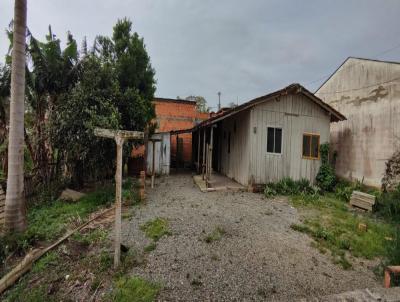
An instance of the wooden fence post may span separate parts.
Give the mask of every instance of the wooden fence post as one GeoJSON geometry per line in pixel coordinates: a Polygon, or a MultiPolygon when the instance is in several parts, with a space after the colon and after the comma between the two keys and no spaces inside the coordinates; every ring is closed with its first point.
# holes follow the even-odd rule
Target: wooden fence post
{"type": "Polygon", "coordinates": [[[121,207],[122,199],[121,201],[122,181],[122,159],[123,139],[117,136],[115,139],[117,147],[117,164],[115,177],[116,185],[116,194],[115,199],[116,197],[115,220],[115,243],[114,264],[114,268],[118,268],[120,262],[121,230],[121,207]]]}

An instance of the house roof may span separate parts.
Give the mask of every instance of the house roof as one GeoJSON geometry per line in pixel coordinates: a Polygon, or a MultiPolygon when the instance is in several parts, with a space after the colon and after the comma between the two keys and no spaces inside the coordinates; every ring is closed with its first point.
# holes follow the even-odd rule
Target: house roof
{"type": "Polygon", "coordinates": [[[282,89],[260,97],[254,99],[226,111],[222,114],[214,116],[204,121],[195,127],[196,128],[207,126],[215,123],[226,118],[234,115],[240,112],[248,109],[262,103],[273,100],[280,96],[292,94],[297,94],[301,93],[307,97],[331,115],[331,122],[335,122],[339,121],[346,120],[346,117],[336,110],[324,102],[319,98],[305,88],[299,84],[295,83],[288,86],[282,89]]]}
{"type": "Polygon", "coordinates": [[[164,98],[158,97],[156,97],[152,100],[156,102],[178,103],[185,104],[196,105],[196,103],[197,102],[188,100],[180,99],[164,98]]]}
{"type": "Polygon", "coordinates": [[[355,57],[349,56],[351,57],[346,58],[336,69],[322,84],[318,87],[314,93],[316,93],[333,77],[343,65],[345,65],[350,59],[364,61],[370,61],[385,64],[400,64],[400,62],[391,61],[387,61],[374,59],[364,58],[359,57],[355,57]]]}

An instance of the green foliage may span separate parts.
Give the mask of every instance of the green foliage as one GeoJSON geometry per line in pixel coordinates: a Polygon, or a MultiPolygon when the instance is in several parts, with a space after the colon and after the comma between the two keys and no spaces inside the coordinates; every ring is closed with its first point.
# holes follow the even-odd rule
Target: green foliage
{"type": "Polygon", "coordinates": [[[129,177],[130,178],[125,179],[122,185],[122,198],[125,203],[129,205],[134,205],[140,203],[139,190],[140,189],[139,182],[129,177]]]}
{"type": "Polygon", "coordinates": [[[336,178],[334,169],[328,164],[322,164],[316,177],[316,180],[317,184],[323,191],[332,192],[335,186],[336,182],[336,178]]]}
{"type": "Polygon", "coordinates": [[[158,284],[152,283],[138,277],[120,277],[115,283],[115,288],[111,295],[111,300],[119,302],[148,302],[155,301],[161,287],[158,284]]]}
{"type": "Polygon", "coordinates": [[[204,240],[207,243],[212,243],[212,242],[220,240],[226,233],[226,231],[221,227],[216,227],[213,231],[206,236],[204,240]]]}
{"type": "Polygon", "coordinates": [[[32,270],[33,273],[38,273],[43,271],[50,265],[56,265],[58,264],[59,256],[56,251],[49,251],[48,253],[41,258],[33,265],[32,270]]]}
{"type": "MultiPolygon", "coordinates": [[[[77,44],[72,35],[68,33],[65,48],[49,26],[49,32],[44,41],[39,41],[29,32],[27,49],[28,65],[26,75],[26,121],[27,135],[32,146],[30,156],[35,164],[38,180],[46,184],[62,175],[68,175],[74,187],[81,187],[84,181],[90,181],[113,176],[116,143],[111,140],[95,137],[92,130],[96,127],[142,131],[155,115],[152,103],[155,90],[155,73],[152,67],[142,38],[132,30],[132,23],[126,19],[117,22],[113,29],[112,38],[100,36],[96,38],[93,49],[88,52],[86,40],[83,52],[79,53],[77,44]]],[[[5,66],[0,66],[0,144],[2,140],[2,131],[5,112],[3,104],[9,94],[11,57],[9,56],[5,66]]],[[[126,156],[130,143],[126,143],[124,151],[126,156]]],[[[12,37],[12,29],[7,33],[12,37]]]]}
{"type": "Polygon", "coordinates": [[[115,73],[116,80],[120,91],[120,96],[116,104],[121,115],[121,128],[129,130],[142,130],[146,124],[154,117],[154,108],[151,103],[153,99],[155,88],[154,70],[151,65],[143,40],[136,32],[132,32],[132,22],[127,19],[119,20],[113,29],[112,38],[101,36],[96,38],[95,54],[101,61],[111,65],[115,73]]]}
{"type": "MultiPolygon", "coordinates": [[[[385,246],[386,250],[386,256],[383,262],[383,266],[395,265],[399,265],[400,261],[400,228],[398,225],[393,236],[393,240],[389,240],[387,241],[385,246]]],[[[400,276],[395,276],[393,279],[392,285],[395,286],[400,286],[400,276]]]]}
{"type": "Polygon", "coordinates": [[[159,217],[153,220],[149,221],[139,227],[143,231],[144,231],[147,237],[152,239],[155,241],[157,241],[162,237],[166,235],[170,235],[171,233],[169,229],[169,224],[167,220],[159,217]]]}
{"type": "Polygon", "coordinates": [[[99,268],[102,272],[106,271],[111,268],[112,268],[113,263],[113,259],[109,252],[105,251],[102,251],[100,254],[100,259],[99,264],[100,264],[99,268]]]}
{"type": "Polygon", "coordinates": [[[297,207],[304,207],[312,211],[313,215],[309,216],[302,225],[295,224],[290,227],[295,230],[306,233],[315,239],[317,245],[320,250],[329,249],[331,252],[334,262],[340,264],[344,268],[348,268],[351,266],[346,257],[346,253],[352,254],[353,256],[371,259],[385,255],[386,238],[394,235],[394,227],[390,224],[368,216],[359,215],[350,211],[343,201],[339,200],[332,194],[328,194],[324,196],[319,196],[318,202],[308,201],[303,200],[301,195],[294,196],[292,199],[292,204],[297,207]],[[367,224],[367,231],[365,232],[358,230],[359,223],[367,224]]]}
{"type": "Polygon", "coordinates": [[[81,62],[82,70],[79,83],[68,93],[61,95],[57,110],[52,113],[50,122],[51,128],[50,132],[52,143],[59,153],[66,161],[67,168],[72,174],[72,179],[76,187],[80,187],[85,179],[94,180],[112,175],[115,159],[115,144],[112,140],[95,137],[93,132],[96,127],[115,129],[120,128],[120,114],[115,104],[119,96],[119,91],[112,68],[108,66],[102,66],[100,61],[93,56],[88,56],[81,62]]]}
{"type": "Polygon", "coordinates": [[[191,95],[185,98],[187,100],[196,102],[196,107],[197,111],[202,112],[200,113],[205,113],[209,112],[209,107],[207,106],[207,102],[204,97],[200,96],[197,96],[191,95]]]}
{"type": "Polygon", "coordinates": [[[144,247],[144,252],[146,252],[147,253],[152,251],[156,249],[157,245],[155,242],[151,242],[151,243],[144,247]]]}
{"type": "Polygon", "coordinates": [[[329,162],[329,143],[324,143],[326,144],[321,144],[320,148],[321,160],[321,165],[318,173],[316,177],[316,181],[318,186],[324,191],[331,192],[334,190],[336,183],[336,177],[334,168],[333,168],[329,162]]]}
{"type": "Polygon", "coordinates": [[[400,185],[397,185],[393,191],[385,192],[379,194],[377,198],[375,207],[377,215],[383,218],[387,219],[396,223],[400,225],[400,185]]]}
{"type": "Polygon", "coordinates": [[[108,235],[108,233],[106,230],[98,228],[98,229],[91,230],[88,232],[83,234],[79,232],[75,233],[72,237],[74,240],[82,243],[86,245],[95,244],[93,243],[101,242],[105,241],[108,235]]]}
{"type": "Polygon", "coordinates": [[[6,302],[18,302],[22,301],[27,302],[41,302],[45,301],[52,302],[57,300],[48,294],[45,286],[41,286],[33,288],[27,289],[27,285],[26,282],[20,282],[9,292],[3,301],[6,302]]]}
{"type": "Polygon", "coordinates": [[[275,183],[269,183],[265,186],[264,193],[265,197],[270,197],[278,195],[286,195],[307,194],[314,194],[315,190],[310,184],[310,182],[306,179],[301,179],[296,181],[290,178],[282,178],[279,182],[275,183]]]}
{"type": "Polygon", "coordinates": [[[72,203],[58,200],[49,204],[41,204],[35,207],[31,208],[28,214],[28,228],[24,233],[10,234],[0,238],[0,260],[2,264],[9,253],[15,251],[21,254],[25,252],[34,244],[39,241],[52,241],[65,233],[67,227],[71,220],[78,218],[83,219],[102,206],[109,205],[114,201],[114,192],[112,187],[108,187],[88,194],[76,202],[72,203]]]}

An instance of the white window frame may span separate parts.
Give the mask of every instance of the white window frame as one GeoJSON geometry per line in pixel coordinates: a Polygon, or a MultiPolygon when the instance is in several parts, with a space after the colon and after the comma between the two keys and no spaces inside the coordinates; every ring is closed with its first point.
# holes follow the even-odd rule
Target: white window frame
{"type": "MultiPolygon", "coordinates": [[[[266,154],[271,155],[281,156],[283,152],[284,142],[284,130],[282,126],[276,125],[267,125],[266,128],[266,144],[265,146],[266,150],[266,154]],[[280,153],[274,152],[268,152],[268,128],[270,128],[281,129],[282,133],[281,138],[281,151],[280,153]]],[[[275,131],[274,133],[274,141],[275,139],[275,131]]],[[[275,148],[275,140],[274,142],[274,150],[275,148]]]]}

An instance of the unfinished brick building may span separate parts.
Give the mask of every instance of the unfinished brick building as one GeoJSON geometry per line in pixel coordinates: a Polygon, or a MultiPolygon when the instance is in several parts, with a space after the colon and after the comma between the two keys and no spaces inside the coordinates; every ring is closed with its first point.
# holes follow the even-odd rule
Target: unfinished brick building
{"type": "MultiPolygon", "coordinates": [[[[197,110],[196,106],[196,102],[187,100],[164,98],[155,98],[153,102],[155,109],[156,116],[155,121],[157,124],[156,133],[162,133],[190,129],[201,121],[205,120],[209,117],[209,113],[202,113],[197,110]]],[[[190,166],[192,159],[192,135],[190,131],[189,133],[176,134],[171,135],[170,148],[169,153],[171,157],[169,161],[173,169],[177,167],[181,168],[190,166]]],[[[129,162],[129,174],[138,174],[143,169],[145,146],[140,146],[132,151],[132,157],[129,162]]]]}
{"type": "MultiPolygon", "coordinates": [[[[163,98],[155,98],[154,101],[156,116],[157,128],[156,132],[168,132],[187,129],[191,128],[201,121],[205,120],[209,117],[209,113],[202,113],[197,110],[196,106],[196,102],[187,100],[163,98]]],[[[171,165],[181,167],[187,166],[191,164],[192,156],[192,133],[184,133],[177,135],[171,136],[171,165]]]]}

